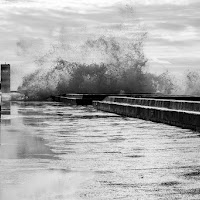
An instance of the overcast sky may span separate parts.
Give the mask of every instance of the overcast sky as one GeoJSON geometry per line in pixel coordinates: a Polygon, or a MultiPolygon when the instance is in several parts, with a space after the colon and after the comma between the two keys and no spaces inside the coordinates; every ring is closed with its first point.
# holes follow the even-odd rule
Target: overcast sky
{"type": "Polygon", "coordinates": [[[104,34],[110,31],[117,33],[120,23],[127,27],[123,31],[123,35],[117,35],[120,37],[128,37],[136,23],[140,25],[148,34],[145,44],[145,53],[149,61],[149,69],[155,72],[160,72],[164,69],[177,73],[182,73],[188,68],[198,69],[200,61],[200,0],[130,0],[126,1],[114,0],[0,0],[0,59],[1,63],[7,62],[11,64],[15,73],[15,80],[26,68],[31,67],[31,58],[29,61],[19,54],[16,44],[22,40],[29,41],[36,41],[38,49],[42,43],[53,41],[62,31],[63,37],[67,37],[68,40],[76,42],[82,37],[89,37],[98,34],[104,34]],[[130,15],[128,21],[125,21],[126,15],[130,15]]]}

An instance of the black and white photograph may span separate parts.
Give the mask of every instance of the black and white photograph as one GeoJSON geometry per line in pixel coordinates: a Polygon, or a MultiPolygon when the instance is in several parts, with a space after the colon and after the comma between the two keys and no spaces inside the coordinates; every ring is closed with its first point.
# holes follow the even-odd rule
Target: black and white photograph
{"type": "Polygon", "coordinates": [[[0,200],[200,200],[200,0],[0,0],[0,189],[0,200]]]}

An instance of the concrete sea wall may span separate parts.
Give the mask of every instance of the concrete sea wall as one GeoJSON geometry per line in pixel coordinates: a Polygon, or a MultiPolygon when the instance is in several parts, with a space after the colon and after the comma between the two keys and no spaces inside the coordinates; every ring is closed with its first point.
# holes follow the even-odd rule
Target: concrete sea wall
{"type": "Polygon", "coordinates": [[[188,101],[180,100],[166,99],[162,99],[144,98],[140,98],[122,97],[114,96],[110,96],[106,98],[105,97],[104,101],[113,102],[123,103],[127,104],[136,105],[141,105],[145,106],[158,107],[166,108],[170,109],[181,110],[195,111],[200,112],[200,101],[188,101]]]}
{"type": "Polygon", "coordinates": [[[169,100],[153,99],[138,98],[120,97],[108,97],[103,101],[94,101],[93,106],[97,109],[108,112],[110,112],[129,117],[133,117],[151,121],[155,122],[164,123],[180,127],[185,128],[191,129],[196,131],[200,131],[200,102],[186,101],[169,100]]]}
{"type": "Polygon", "coordinates": [[[64,95],[56,96],[52,97],[53,100],[58,102],[62,102],[66,104],[67,105],[92,105],[92,102],[95,100],[101,101],[102,100],[109,95],[103,94],[62,94],[64,95]]]}

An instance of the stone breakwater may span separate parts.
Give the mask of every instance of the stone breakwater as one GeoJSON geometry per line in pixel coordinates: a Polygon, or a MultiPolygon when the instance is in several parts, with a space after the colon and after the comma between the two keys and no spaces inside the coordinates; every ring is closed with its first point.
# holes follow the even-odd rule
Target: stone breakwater
{"type": "Polygon", "coordinates": [[[138,118],[155,122],[163,123],[180,127],[185,128],[191,129],[196,131],[200,131],[200,101],[191,101],[163,99],[136,98],[126,97],[109,96],[102,101],[93,101],[93,105],[96,109],[108,112],[114,113],[125,116],[130,117],[138,118]]]}

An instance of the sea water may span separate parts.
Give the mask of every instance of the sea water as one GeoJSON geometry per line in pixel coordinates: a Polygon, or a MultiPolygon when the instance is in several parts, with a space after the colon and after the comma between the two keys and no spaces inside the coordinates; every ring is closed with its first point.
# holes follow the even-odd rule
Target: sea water
{"type": "Polygon", "coordinates": [[[122,199],[127,200],[140,199],[144,200],[157,199],[200,199],[200,160],[199,156],[200,148],[200,134],[189,130],[138,119],[124,117],[113,114],[97,111],[91,106],[86,107],[78,106],[69,107],[63,104],[51,102],[11,102],[11,115],[2,115],[1,119],[0,156],[0,200],[97,200],[104,200],[122,199]]]}

